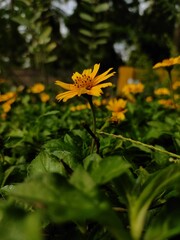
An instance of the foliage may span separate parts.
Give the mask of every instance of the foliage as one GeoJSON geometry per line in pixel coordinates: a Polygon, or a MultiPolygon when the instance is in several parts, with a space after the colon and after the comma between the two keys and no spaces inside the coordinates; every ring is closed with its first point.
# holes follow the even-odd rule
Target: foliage
{"type": "Polygon", "coordinates": [[[170,2],[165,0],[159,1],[142,1],[142,4],[147,4],[147,9],[141,14],[141,5],[138,0],[128,1],[116,1],[112,0],[107,3],[105,0],[91,1],[86,0],[80,1],[76,1],[76,6],[74,11],[70,16],[65,13],[61,4],[69,1],[55,1],[47,0],[43,1],[25,0],[18,0],[9,2],[0,5],[0,24],[1,28],[0,39],[0,50],[1,54],[0,63],[0,72],[2,76],[10,73],[6,70],[10,67],[37,68],[45,74],[55,71],[59,68],[64,70],[77,68],[89,67],[95,62],[102,62],[102,66],[112,66],[116,69],[120,65],[127,63],[140,67],[144,67],[146,61],[151,64],[179,53],[178,41],[179,27],[179,4],[175,1],[170,2]],[[126,50],[119,50],[115,51],[115,45],[120,46],[125,46],[126,50]],[[63,35],[60,29],[64,28],[64,24],[67,29],[67,34],[63,35]],[[126,54],[125,61],[123,55],[126,54]]]}
{"type": "MultiPolygon", "coordinates": [[[[81,98],[76,101],[71,100],[67,103],[55,103],[54,98],[55,93],[50,88],[39,88],[35,87],[25,88],[21,91],[16,88],[16,100],[11,104],[11,108],[4,119],[1,118],[0,133],[1,133],[0,174],[1,193],[0,206],[1,217],[0,222],[0,232],[4,240],[35,239],[39,240],[46,239],[113,239],[126,240],[172,239],[180,234],[179,227],[179,184],[180,177],[179,160],[180,140],[179,135],[180,127],[179,110],[171,107],[167,108],[157,102],[160,97],[151,92],[152,99],[151,103],[145,100],[150,94],[149,88],[141,93],[134,93],[134,98],[127,99],[127,109],[124,120],[114,121],[111,117],[111,111],[106,108],[111,97],[102,97],[98,100],[94,99],[97,124],[97,135],[99,143],[99,151],[91,152],[91,117],[90,110],[81,98]],[[43,102],[41,98],[42,91],[50,95],[50,99],[43,102]]],[[[5,92],[9,90],[5,83],[0,83],[5,92]]],[[[3,110],[1,102],[1,115],[3,110]]]]}

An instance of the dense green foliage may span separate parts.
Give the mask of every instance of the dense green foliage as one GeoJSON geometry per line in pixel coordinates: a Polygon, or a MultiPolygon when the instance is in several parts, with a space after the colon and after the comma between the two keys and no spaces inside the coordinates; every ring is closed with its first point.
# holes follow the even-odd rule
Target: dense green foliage
{"type": "MultiPolygon", "coordinates": [[[[180,55],[179,39],[180,15],[180,3],[175,0],[142,0],[74,0],[75,6],[74,10],[69,16],[62,6],[71,0],[12,0],[8,1],[0,1],[0,168],[0,240],[147,240],[177,240],[180,235],[180,183],[180,83],[178,79],[180,59],[164,69],[169,73],[160,82],[152,70],[152,65],[164,58],[180,55]],[[55,98],[57,91],[61,91],[48,76],[56,76],[65,82],[70,80],[61,76],[91,67],[96,63],[101,63],[101,71],[111,67],[116,71],[116,75],[112,74],[113,87],[104,90],[103,96],[91,98],[91,105],[86,104],[89,96],[77,94],[66,102],[58,102],[55,98]],[[132,83],[126,93],[116,94],[117,67],[125,64],[148,69],[143,74],[144,81],[138,85],[138,79],[131,79],[132,83]],[[173,66],[177,71],[176,81],[171,81],[173,66]],[[120,43],[127,51],[125,58],[122,50],[115,49],[120,43]],[[65,23],[68,31],[65,35],[60,31],[65,23]],[[142,4],[147,4],[147,8],[142,12],[142,4]],[[24,74],[20,77],[17,70],[24,74]]],[[[91,90],[92,79],[84,77],[75,83],[81,90],[88,81],[87,90],[91,90]]]]}
{"type": "Polygon", "coordinates": [[[151,0],[144,1],[140,4],[138,0],[126,1],[116,1],[112,0],[107,2],[103,0],[93,1],[88,0],[74,1],[76,3],[74,12],[70,15],[63,11],[61,5],[68,1],[57,1],[48,0],[44,1],[34,0],[19,0],[0,5],[0,25],[1,29],[0,38],[0,66],[1,74],[13,67],[34,68],[41,70],[43,72],[51,73],[59,69],[70,69],[90,67],[95,62],[101,62],[103,66],[112,66],[116,69],[120,65],[125,64],[124,53],[120,50],[113,49],[118,44],[122,44],[129,53],[129,49],[133,49],[129,58],[129,64],[136,66],[143,66],[147,61],[151,64],[175,54],[179,54],[179,25],[180,19],[179,15],[180,9],[179,3],[175,0],[170,2],[166,0],[155,1],[151,0]],[[69,31],[64,36],[61,31],[64,23],[69,31]],[[142,12],[142,7],[146,4],[147,6],[146,10],[142,12]]]}

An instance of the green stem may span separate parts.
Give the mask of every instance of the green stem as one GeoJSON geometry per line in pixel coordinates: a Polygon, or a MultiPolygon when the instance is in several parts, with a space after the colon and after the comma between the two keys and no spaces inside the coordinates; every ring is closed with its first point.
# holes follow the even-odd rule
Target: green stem
{"type": "Polygon", "coordinates": [[[158,148],[151,145],[146,144],[132,139],[124,137],[125,136],[119,135],[111,134],[104,132],[99,132],[99,134],[111,136],[117,138],[119,138],[125,141],[128,141],[132,143],[136,143],[135,144],[143,146],[153,150],[161,152],[167,154],[172,157],[179,159],[180,159],[180,155],[175,154],[171,152],[158,148]]]}
{"type": "MultiPolygon", "coordinates": [[[[95,110],[92,100],[92,96],[88,95],[87,94],[86,98],[88,101],[89,102],[92,114],[93,126],[93,127],[92,131],[95,136],[96,136],[96,123],[95,110]]],[[[91,151],[91,153],[93,153],[95,144],[95,140],[96,139],[92,138],[91,151]]]]}
{"type": "Polygon", "coordinates": [[[173,89],[172,84],[172,77],[171,72],[172,68],[166,68],[167,72],[168,72],[169,80],[169,86],[170,90],[171,98],[173,102],[173,104],[176,110],[176,101],[175,101],[173,89]]]}

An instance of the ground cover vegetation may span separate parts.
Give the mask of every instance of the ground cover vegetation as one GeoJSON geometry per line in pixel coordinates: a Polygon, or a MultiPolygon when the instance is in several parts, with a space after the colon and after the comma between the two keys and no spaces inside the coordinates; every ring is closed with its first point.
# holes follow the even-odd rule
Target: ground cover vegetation
{"type": "Polygon", "coordinates": [[[5,240],[30,240],[85,239],[94,240],[98,239],[111,240],[174,240],[180,237],[180,186],[180,154],[180,55],[176,37],[180,7],[176,1],[143,1],[150,4],[144,13],[140,14],[139,1],[76,1],[76,8],[69,17],[61,9],[61,5],[64,1],[48,1],[18,0],[0,5],[0,24],[2,28],[0,35],[0,144],[0,239],[5,240]],[[117,96],[118,68],[122,64],[145,68],[143,79],[133,79],[125,84],[117,96]],[[133,45],[134,49],[126,62],[113,48],[113,43],[126,41],[128,47],[133,45]],[[68,25],[69,32],[65,37],[59,32],[60,18],[68,25]],[[26,77],[31,70],[34,76],[22,81],[16,71],[21,69],[26,77]],[[160,68],[165,74],[162,80],[156,73],[160,68]],[[133,21],[137,21],[139,29],[132,28],[133,21]],[[162,27],[160,19],[167,21],[162,27]],[[152,21],[147,21],[153,15],[152,21]],[[59,8],[55,3],[59,2],[59,8]]]}

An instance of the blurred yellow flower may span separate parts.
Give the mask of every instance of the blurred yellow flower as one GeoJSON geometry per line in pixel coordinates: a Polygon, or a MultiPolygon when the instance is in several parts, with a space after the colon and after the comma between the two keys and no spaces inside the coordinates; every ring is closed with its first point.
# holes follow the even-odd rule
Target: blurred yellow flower
{"type": "Polygon", "coordinates": [[[7,93],[0,95],[0,102],[3,102],[8,100],[16,96],[16,92],[7,92],[7,93]]]}
{"type": "Polygon", "coordinates": [[[44,91],[45,90],[45,86],[41,83],[37,83],[33,85],[30,89],[31,92],[37,94],[35,93],[40,93],[44,91]]]}
{"type": "Polygon", "coordinates": [[[5,120],[7,116],[7,113],[3,112],[0,116],[1,119],[5,120]]]}
{"type": "Polygon", "coordinates": [[[145,101],[146,99],[146,102],[152,102],[153,100],[152,96],[147,96],[149,97],[146,97],[145,101]]]}
{"type": "Polygon", "coordinates": [[[144,91],[144,85],[141,83],[134,84],[132,83],[133,84],[128,84],[123,87],[122,92],[124,95],[127,95],[131,93],[134,94],[140,93],[144,91]]]}
{"type": "Polygon", "coordinates": [[[158,96],[161,95],[170,95],[170,93],[169,89],[165,88],[159,88],[155,90],[154,89],[154,94],[158,96]]]}
{"type": "Polygon", "coordinates": [[[45,102],[49,101],[50,97],[47,93],[42,92],[41,94],[40,92],[40,97],[41,101],[45,103],[45,102]]]}
{"type": "Polygon", "coordinates": [[[173,101],[170,99],[162,99],[158,100],[158,102],[159,104],[164,106],[166,108],[175,108],[173,101]]]}
{"type": "Polygon", "coordinates": [[[128,102],[122,99],[118,99],[112,98],[114,99],[110,99],[108,103],[107,108],[108,110],[112,111],[112,114],[111,121],[115,122],[119,122],[124,120],[125,118],[125,113],[127,110],[125,108],[127,103],[128,102]]]}
{"type": "Polygon", "coordinates": [[[2,104],[2,106],[3,112],[7,113],[8,112],[11,110],[11,104],[7,103],[6,103],[2,104]]]}
{"type": "Polygon", "coordinates": [[[81,105],[73,106],[69,109],[74,112],[75,111],[80,111],[85,109],[89,109],[90,107],[90,105],[88,104],[79,104],[81,105]]]}
{"type": "Polygon", "coordinates": [[[177,64],[180,64],[180,56],[173,58],[165,59],[161,62],[157,63],[153,66],[153,70],[154,69],[162,67],[169,67],[173,66],[177,64]]]}
{"type": "Polygon", "coordinates": [[[72,79],[74,83],[72,84],[65,83],[61,81],[56,81],[55,84],[59,85],[59,86],[68,91],[61,93],[59,93],[55,98],[59,101],[63,100],[63,102],[66,102],[67,100],[76,96],[79,96],[83,94],[86,94],[94,96],[99,96],[103,93],[102,88],[109,87],[107,86],[112,86],[112,83],[108,82],[109,83],[101,83],[115,74],[115,72],[108,73],[113,69],[111,68],[109,69],[103,73],[99,75],[97,75],[98,71],[100,67],[100,64],[95,64],[93,70],[91,69],[87,69],[82,72],[82,74],[76,72],[72,75],[72,79]]]}
{"type": "Polygon", "coordinates": [[[180,81],[175,81],[172,86],[173,90],[177,90],[180,86],[180,81]]]}

